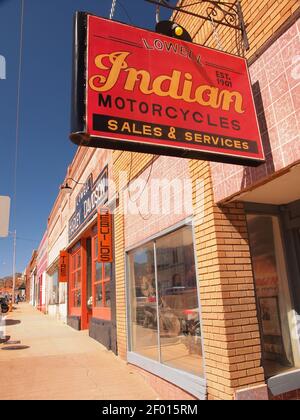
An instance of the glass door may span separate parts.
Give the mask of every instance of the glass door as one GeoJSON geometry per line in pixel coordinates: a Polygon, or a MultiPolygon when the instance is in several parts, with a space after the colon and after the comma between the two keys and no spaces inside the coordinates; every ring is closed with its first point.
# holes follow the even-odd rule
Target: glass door
{"type": "Polygon", "coordinates": [[[70,299],[69,303],[70,311],[70,315],[81,316],[82,298],[82,286],[81,269],[82,261],[81,250],[80,246],[70,257],[70,299]]]}

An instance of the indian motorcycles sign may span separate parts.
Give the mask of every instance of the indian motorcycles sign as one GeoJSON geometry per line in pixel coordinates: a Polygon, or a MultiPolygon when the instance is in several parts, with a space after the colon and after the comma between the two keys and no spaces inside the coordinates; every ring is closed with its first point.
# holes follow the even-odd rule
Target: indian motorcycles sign
{"type": "Polygon", "coordinates": [[[265,161],[250,83],[246,59],[127,25],[80,12],[76,14],[75,22],[74,63],[73,75],[72,126],[71,140],[78,145],[114,149],[226,162],[255,166],[265,161]]]}

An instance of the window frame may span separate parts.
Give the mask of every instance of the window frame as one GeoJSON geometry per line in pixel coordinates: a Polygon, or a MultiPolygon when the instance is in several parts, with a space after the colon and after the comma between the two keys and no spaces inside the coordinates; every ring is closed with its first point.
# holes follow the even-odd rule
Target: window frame
{"type": "Polygon", "coordinates": [[[70,314],[76,316],[81,316],[82,308],[82,257],[83,259],[81,243],[80,246],[75,248],[70,254],[70,284],[69,291],[70,303],[69,301],[70,314]],[[81,296],[81,305],[79,306],[74,306],[74,302],[75,292],[80,290],[81,296]],[[79,273],[80,275],[80,287],[75,287],[75,274],[76,274],[79,273]],[[78,259],[76,258],[80,255],[80,264],[79,268],[76,263],[76,266],[74,270],[74,258],[78,259]]]}
{"type": "Polygon", "coordinates": [[[197,262],[195,229],[193,217],[188,217],[180,222],[132,246],[125,249],[125,273],[126,279],[125,283],[126,315],[127,357],[128,362],[133,364],[176,385],[195,396],[201,400],[206,400],[206,388],[207,384],[206,375],[206,368],[204,347],[203,338],[201,341],[203,368],[203,375],[202,377],[165,365],[159,361],[152,360],[132,351],[131,346],[132,341],[131,330],[130,274],[130,268],[129,253],[152,242],[155,244],[157,240],[174,232],[188,225],[191,226],[196,273],[197,282],[197,293],[200,323],[201,327],[201,331],[203,331],[203,325],[201,313],[201,302],[199,286],[199,271],[197,262]]]}
{"type": "Polygon", "coordinates": [[[49,306],[53,306],[59,304],[59,290],[58,271],[58,267],[56,266],[51,273],[52,274],[48,274],[48,277],[50,277],[50,285],[48,295],[48,304],[49,306]],[[53,292],[55,286],[55,297],[53,300],[53,292]],[[54,276],[56,276],[55,283],[54,280],[54,276]],[[56,283],[56,287],[55,285],[56,283]]]}
{"type": "Polygon", "coordinates": [[[102,295],[105,300],[106,292],[105,287],[107,283],[110,283],[110,287],[112,287],[112,263],[98,263],[97,258],[97,251],[96,253],[98,236],[93,234],[92,239],[92,289],[93,303],[92,305],[93,317],[104,320],[108,321],[112,321],[112,310],[111,306],[96,306],[96,287],[102,284],[102,295]],[[97,272],[96,267],[97,263],[101,265],[101,280],[97,280],[96,274],[97,272]],[[105,278],[105,268],[106,264],[110,264],[110,276],[105,278]]]}
{"type": "MultiPolygon", "coordinates": [[[[288,228],[288,224],[286,218],[286,211],[288,206],[282,206],[248,202],[245,205],[245,211],[247,216],[250,215],[276,217],[280,235],[280,246],[282,250],[282,254],[284,266],[285,275],[289,292],[288,298],[293,308],[295,302],[294,301],[293,296],[295,292],[293,283],[291,279],[291,272],[293,263],[291,260],[291,255],[292,250],[288,241],[287,240],[288,232],[286,231],[288,228]]],[[[288,370],[274,376],[269,377],[265,374],[269,387],[272,383],[272,391],[273,395],[276,395],[274,388],[278,387],[280,390],[285,389],[286,393],[296,388],[289,385],[289,378],[297,378],[298,385],[297,386],[298,389],[300,385],[300,371],[299,367],[295,366],[292,370],[288,370]]],[[[298,337],[298,344],[296,344],[296,355],[294,346],[292,343],[293,355],[294,360],[298,358],[300,353],[300,337],[298,337]]],[[[261,347],[263,350],[262,332],[261,325],[259,321],[261,347]]],[[[256,290],[255,286],[256,303],[258,309],[258,303],[256,290]]],[[[292,340],[292,332],[289,324],[289,333],[292,340]]]]}

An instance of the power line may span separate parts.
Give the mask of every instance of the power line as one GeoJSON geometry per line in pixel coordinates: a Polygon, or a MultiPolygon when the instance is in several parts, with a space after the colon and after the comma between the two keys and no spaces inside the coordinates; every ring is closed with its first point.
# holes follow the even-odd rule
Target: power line
{"type": "Polygon", "coordinates": [[[17,204],[17,177],[18,159],[18,155],[20,127],[20,102],[21,82],[22,66],[23,44],[23,37],[24,15],[24,4],[25,0],[21,0],[20,32],[19,58],[18,82],[17,85],[17,94],[16,117],[15,147],[14,175],[14,180],[13,203],[13,223],[14,227],[13,246],[13,279],[12,302],[14,303],[15,290],[16,278],[16,243],[17,239],[16,234],[16,226],[17,204]]]}
{"type": "Polygon", "coordinates": [[[19,139],[20,129],[19,131],[20,125],[20,104],[21,82],[22,66],[23,44],[23,38],[24,16],[24,1],[26,0],[21,0],[21,5],[20,28],[20,34],[19,57],[19,66],[18,75],[17,94],[16,117],[16,121],[15,144],[15,149],[14,172],[14,184],[13,201],[14,205],[13,216],[13,222],[16,227],[17,202],[17,177],[18,161],[19,139]]]}

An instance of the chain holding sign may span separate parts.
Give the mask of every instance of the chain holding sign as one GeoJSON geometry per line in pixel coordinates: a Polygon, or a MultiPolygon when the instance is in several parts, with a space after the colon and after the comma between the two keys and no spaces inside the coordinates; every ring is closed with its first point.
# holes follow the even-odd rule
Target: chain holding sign
{"type": "Polygon", "coordinates": [[[101,207],[98,212],[98,263],[113,263],[113,232],[112,215],[107,207],[101,207]]]}

